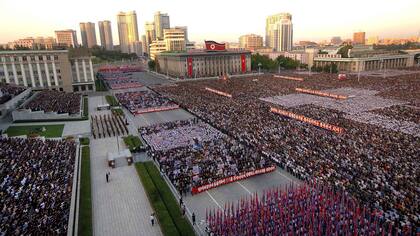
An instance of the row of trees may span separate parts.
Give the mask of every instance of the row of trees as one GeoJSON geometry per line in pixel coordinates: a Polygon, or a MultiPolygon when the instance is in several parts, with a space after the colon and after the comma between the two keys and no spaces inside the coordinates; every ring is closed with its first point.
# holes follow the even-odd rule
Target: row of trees
{"type": "Polygon", "coordinates": [[[138,58],[138,56],[134,53],[123,53],[119,51],[114,51],[106,50],[101,47],[97,46],[95,46],[90,49],[87,49],[91,52],[92,56],[96,57],[95,62],[97,63],[114,61],[129,60],[134,60],[138,58]]]}
{"type": "Polygon", "coordinates": [[[279,66],[283,69],[292,69],[303,68],[307,68],[307,64],[302,64],[298,61],[293,59],[282,56],[277,57],[275,60],[270,59],[269,57],[265,55],[261,55],[257,53],[258,54],[253,54],[251,57],[251,66],[252,70],[257,70],[260,68],[264,70],[275,70],[279,68],[279,66]]]}

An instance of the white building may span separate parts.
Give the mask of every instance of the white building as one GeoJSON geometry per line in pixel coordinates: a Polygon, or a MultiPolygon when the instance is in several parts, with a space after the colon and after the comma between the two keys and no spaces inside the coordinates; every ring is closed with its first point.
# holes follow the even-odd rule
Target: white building
{"type": "Polygon", "coordinates": [[[76,91],[87,91],[94,90],[94,76],[92,63],[90,55],[85,56],[75,55],[70,58],[67,50],[55,50],[53,51],[0,51],[0,83],[14,84],[35,89],[50,89],[69,92],[76,91]]]}
{"type": "Polygon", "coordinates": [[[287,13],[281,13],[267,17],[266,22],[266,46],[272,48],[276,51],[291,51],[293,44],[293,29],[292,18],[291,14],[287,13]]]}

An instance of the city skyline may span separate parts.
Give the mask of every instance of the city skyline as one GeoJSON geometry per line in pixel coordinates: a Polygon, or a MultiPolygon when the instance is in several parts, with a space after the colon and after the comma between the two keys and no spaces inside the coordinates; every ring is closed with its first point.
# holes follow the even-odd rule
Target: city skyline
{"type": "Polygon", "coordinates": [[[226,7],[217,9],[217,14],[211,10],[204,10],[202,5],[198,4],[191,5],[186,1],[178,1],[174,3],[167,0],[159,0],[151,4],[130,0],[124,0],[119,3],[117,8],[109,4],[105,5],[98,1],[91,1],[78,4],[79,0],[75,0],[69,10],[63,11],[59,9],[61,5],[49,0],[44,0],[44,4],[28,2],[28,6],[23,9],[17,2],[9,0],[3,0],[2,8],[4,12],[0,16],[0,43],[6,43],[21,38],[32,36],[53,36],[55,30],[70,29],[76,29],[80,38],[80,30],[78,26],[79,22],[97,22],[101,20],[109,20],[112,24],[114,43],[119,44],[116,15],[121,11],[136,11],[138,16],[139,36],[144,34],[144,23],[153,19],[155,12],[160,11],[168,14],[171,18],[171,25],[184,25],[189,27],[191,41],[201,42],[205,39],[211,40],[237,42],[240,35],[252,33],[265,36],[265,20],[267,16],[287,11],[293,15],[294,33],[294,43],[303,40],[312,40],[317,41],[330,38],[334,36],[340,36],[344,39],[352,37],[353,32],[360,31],[366,32],[366,37],[377,36],[382,37],[401,37],[418,36],[420,29],[417,25],[420,19],[416,12],[420,7],[420,2],[412,0],[406,0],[397,4],[390,1],[382,1],[380,7],[376,4],[358,0],[351,5],[345,6],[347,10],[343,11],[344,6],[329,0],[315,2],[307,1],[300,3],[285,2],[276,7],[276,2],[267,0],[258,5],[246,6],[241,6],[238,11],[232,11],[241,3],[225,2],[218,0],[212,0],[211,9],[221,5],[226,7]],[[101,4],[101,10],[93,14],[91,10],[101,4]],[[184,4],[189,4],[185,7],[178,7],[184,4]]]}

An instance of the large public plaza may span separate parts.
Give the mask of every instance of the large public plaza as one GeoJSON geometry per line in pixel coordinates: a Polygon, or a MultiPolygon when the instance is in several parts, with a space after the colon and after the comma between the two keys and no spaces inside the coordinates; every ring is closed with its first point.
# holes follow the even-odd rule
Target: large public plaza
{"type": "MultiPolygon", "coordinates": [[[[102,78],[109,91],[90,93],[66,102],[60,101],[54,102],[54,94],[44,93],[45,100],[36,100],[25,107],[38,112],[48,108],[50,112],[79,112],[84,118],[78,121],[51,121],[24,123],[11,123],[10,118],[3,118],[1,129],[12,136],[11,127],[38,125],[24,138],[2,137],[0,155],[6,160],[1,175],[2,203],[9,204],[2,209],[2,234],[64,234],[74,227],[72,223],[83,210],[83,176],[82,148],[89,146],[91,207],[92,234],[97,235],[167,235],[167,225],[138,166],[139,163],[151,163],[161,175],[150,175],[155,185],[161,178],[176,201],[166,208],[177,208],[197,235],[275,235],[300,232],[318,235],[369,234],[414,235],[419,226],[419,203],[420,97],[419,68],[408,71],[393,71],[388,77],[374,74],[350,75],[343,81],[335,74],[283,72],[279,74],[248,75],[243,77],[181,82],[169,80],[162,76],[143,71],[127,72],[115,71],[103,73],[102,78]],[[109,156],[131,147],[125,140],[128,135],[140,138],[143,150],[130,149],[135,165],[127,159],[109,156]],[[46,135],[58,125],[59,133],[52,132],[51,137],[62,141],[35,139],[35,133],[46,135]],[[16,210],[23,207],[26,212],[33,212],[34,218],[30,219],[16,210]],[[156,214],[156,226],[149,224],[152,212],[156,214]],[[100,109],[106,104],[113,106],[112,110],[100,109]],[[35,155],[31,149],[38,150],[42,155],[35,155]],[[90,138],[88,145],[80,138],[90,138]],[[20,153],[13,146],[24,148],[20,153]],[[39,191],[43,185],[49,188],[39,191]],[[53,223],[55,228],[46,228],[53,223]]],[[[84,227],[79,217],[78,227],[84,227]]],[[[18,91],[22,89],[6,88],[11,91],[18,91]]],[[[160,195],[165,202],[168,196],[160,195]]],[[[177,221],[171,212],[173,222],[177,221]]]]}

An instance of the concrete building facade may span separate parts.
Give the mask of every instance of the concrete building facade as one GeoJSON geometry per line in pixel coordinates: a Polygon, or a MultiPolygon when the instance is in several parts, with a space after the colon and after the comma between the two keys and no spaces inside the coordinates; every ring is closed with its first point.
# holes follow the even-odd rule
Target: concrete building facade
{"type": "Polygon", "coordinates": [[[100,38],[101,44],[102,47],[107,50],[113,50],[113,40],[112,35],[111,22],[107,20],[103,21],[99,21],[98,24],[100,38]]]}
{"type": "Polygon", "coordinates": [[[120,12],[117,16],[118,31],[120,44],[121,52],[126,53],[134,53],[132,50],[133,46],[129,47],[134,43],[132,42],[138,42],[139,40],[138,28],[137,21],[137,15],[135,11],[132,11],[128,12],[120,12]]]}
{"type": "Polygon", "coordinates": [[[243,35],[239,37],[239,41],[240,47],[246,49],[251,50],[258,49],[263,47],[263,37],[255,34],[249,34],[247,35],[243,35]]]}
{"type": "Polygon", "coordinates": [[[66,30],[61,30],[55,31],[56,41],[58,45],[69,47],[73,47],[74,48],[78,46],[77,35],[75,30],[68,29],[66,30]]]}
{"type": "Polygon", "coordinates": [[[356,44],[360,44],[364,45],[366,40],[365,32],[354,32],[353,35],[353,43],[356,44]]]}
{"type": "Polygon", "coordinates": [[[172,77],[183,78],[188,78],[211,77],[217,76],[249,73],[251,70],[251,52],[244,50],[237,50],[233,51],[222,51],[214,52],[200,51],[176,53],[167,53],[165,52],[161,53],[157,56],[158,68],[158,72],[172,77]]]}
{"type": "Polygon", "coordinates": [[[145,38],[144,43],[146,44],[145,47],[146,48],[145,52],[150,55],[150,45],[154,40],[155,42],[156,38],[155,27],[154,22],[146,22],[145,25],[145,38]]]}
{"type": "Polygon", "coordinates": [[[56,50],[52,51],[0,51],[0,82],[28,87],[34,89],[50,89],[62,91],[71,92],[82,83],[84,88],[94,90],[94,79],[93,68],[90,56],[82,57],[76,56],[69,59],[68,50],[56,50]]]}
{"type": "Polygon", "coordinates": [[[154,18],[154,28],[156,36],[156,39],[163,39],[164,35],[164,29],[166,29],[170,28],[170,19],[168,14],[166,13],[162,13],[159,11],[155,13],[154,18]]]}
{"type": "Polygon", "coordinates": [[[92,47],[97,45],[96,32],[95,28],[95,24],[91,22],[87,22],[85,23],[80,23],[80,27],[82,43],[83,46],[88,48],[92,48],[92,47]]]}
{"type": "Polygon", "coordinates": [[[395,69],[399,68],[412,67],[414,64],[414,56],[407,54],[402,54],[398,55],[381,55],[369,57],[349,58],[320,57],[314,57],[314,66],[321,67],[333,64],[337,65],[339,71],[353,72],[364,71],[378,70],[387,69],[395,69]]]}
{"type": "Polygon", "coordinates": [[[266,46],[272,48],[276,51],[291,51],[293,46],[293,32],[292,15],[289,13],[281,13],[267,17],[266,22],[266,46]]]}

